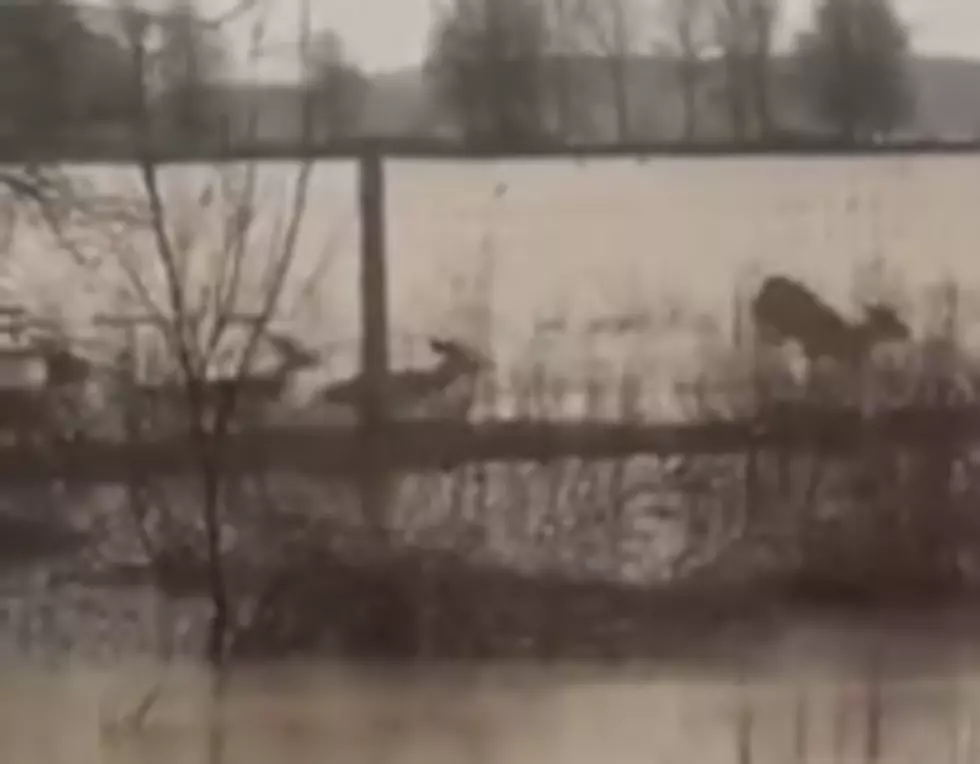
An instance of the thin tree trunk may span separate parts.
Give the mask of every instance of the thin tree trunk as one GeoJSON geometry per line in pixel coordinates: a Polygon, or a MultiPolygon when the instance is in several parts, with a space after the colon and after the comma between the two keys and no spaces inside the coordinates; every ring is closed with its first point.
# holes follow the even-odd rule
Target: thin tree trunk
{"type": "Polygon", "coordinates": [[[699,79],[694,71],[692,61],[681,64],[680,81],[682,105],[682,137],[685,142],[691,142],[696,139],[699,131],[698,85],[699,79]]]}
{"type": "Polygon", "coordinates": [[[616,132],[616,137],[619,142],[627,142],[631,136],[631,118],[627,78],[628,74],[628,63],[624,53],[618,52],[609,59],[613,86],[616,132]]]}
{"type": "Polygon", "coordinates": [[[698,118],[695,94],[692,92],[692,88],[689,85],[685,87],[683,97],[684,101],[683,106],[683,138],[685,142],[693,142],[697,136],[698,130],[698,118]]]}
{"type": "Polygon", "coordinates": [[[631,120],[629,92],[629,62],[630,50],[626,16],[621,0],[611,0],[612,4],[613,41],[614,45],[611,59],[614,91],[615,95],[617,137],[620,142],[627,142],[631,137],[631,120]]]}
{"type": "Polygon", "coordinates": [[[771,104],[769,60],[768,53],[760,51],[755,57],[753,69],[753,89],[755,117],[759,137],[764,140],[769,138],[773,131],[773,122],[771,104]]]}
{"type": "Polygon", "coordinates": [[[554,68],[554,80],[556,84],[556,107],[558,127],[558,132],[564,142],[569,142],[574,135],[573,114],[573,106],[571,66],[567,56],[563,54],[557,58],[553,64],[554,68]]]}
{"type": "Polygon", "coordinates": [[[228,594],[221,549],[221,535],[222,527],[220,506],[221,498],[220,478],[216,461],[209,455],[203,470],[202,498],[204,505],[205,528],[208,564],[208,573],[212,612],[209,626],[206,650],[207,660],[214,666],[220,668],[224,665],[226,643],[230,625],[230,615],[228,594]]]}
{"type": "Polygon", "coordinates": [[[750,57],[750,66],[751,90],[755,120],[759,138],[765,140],[771,136],[773,127],[771,88],[772,38],[774,18],[773,7],[768,4],[767,0],[755,0],[750,15],[750,28],[753,45],[750,57]]]}
{"type": "Polygon", "coordinates": [[[731,53],[726,56],[726,98],[732,139],[738,143],[744,142],[748,136],[748,117],[746,105],[742,58],[740,54],[731,53]]]}

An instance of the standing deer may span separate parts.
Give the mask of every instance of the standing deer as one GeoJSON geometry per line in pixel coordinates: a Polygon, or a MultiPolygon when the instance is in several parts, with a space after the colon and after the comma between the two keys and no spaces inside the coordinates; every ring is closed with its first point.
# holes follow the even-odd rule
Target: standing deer
{"type": "Polygon", "coordinates": [[[293,376],[297,372],[317,365],[321,360],[320,355],[305,347],[293,337],[283,334],[268,332],[266,336],[267,341],[278,357],[278,361],[271,369],[261,372],[246,372],[240,377],[232,376],[208,380],[205,387],[205,398],[215,404],[235,397],[238,403],[248,405],[257,405],[275,403],[281,401],[293,376]]]}
{"type": "Polygon", "coordinates": [[[240,375],[225,376],[207,380],[202,391],[206,410],[231,415],[246,411],[254,413],[266,406],[281,402],[296,372],[315,366],[320,362],[320,355],[304,346],[294,338],[284,334],[267,332],[265,338],[277,356],[277,362],[268,370],[253,372],[247,370],[240,375]]]}
{"type": "Polygon", "coordinates": [[[76,438],[80,436],[85,426],[84,422],[90,410],[92,389],[91,384],[96,366],[90,361],[74,351],[69,340],[62,336],[36,338],[33,343],[44,360],[46,372],[45,386],[48,399],[54,410],[59,426],[66,428],[76,438]]]}
{"type": "Polygon", "coordinates": [[[42,337],[34,340],[33,344],[43,359],[46,367],[46,384],[52,388],[61,388],[83,384],[91,378],[94,369],[93,364],[73,351],[70,344],[66,339],[59,337],[42,337]]]}
{"type": "MultiPolygon", "coordinates": [[[[267,405],[281,401],[293,376],[297,371],[314,366],[321,361],[319,355],[287,335],[267,331],[265,338],[278,357],[278,361],[271,369],[260,372],[249,372],[205,379],[200,390],[202,409],[209,414],[233,415],[246,410],[253,411],[267,405]]],[[[169,379],[161,384],[137,384],[135,391],[140,400],[153,406],[163,403],[166,408],[187,398],[188,390],[179,382],[169,379]]]]}
{"type": "Polygon", "coordinates": [[[805,286],[797,281],[783,276],[773,276],[766,279],[752,303],[752,314],[755,325],[764,338],[795,339],[801,346],[811,373],[815,364],[825,358],[841,364],[849,373],[859,373],[865,361],[875,346],[886,342],[907,340],[911,335],[910,329],[892,307],[882,304],[866,305],[863,321],[851,324],[805,286]]]}
{"type": "MultiPolygon", "coordinates": [[[[4,348],[2,354],[6,361],[19,369],[10,385],[4,385],[0,393],[0,427],[13,430],[21,439],[55,435],[67,427],[75,436],[86,405],[86,384],[92,376],[93,365],[73,351],[68,339],[58,336],[45,335],[23,339],[23,332],[33,325],[23,318],[15,346],[4,348]]],[[[44,327],[44,322],[37,322],[36,327],[44,327]]]]}
{"type": "MultiPolygon", "coordinates": [[[[432,338],[429,342],[430,348],[441,358],[431,369],[411,369],[390,374],[387,380],[387,405],[394,415],[421,411],[441,418],[467,419],[475,397],[475,379],[477,374],[490,366],[490,361],[476,350],[456,341],[432,338]]],[[[316,398],[325,403],[355,406],[360,403],[364,384],[363,377],[359,375],[320,390],[316,398]]]]}

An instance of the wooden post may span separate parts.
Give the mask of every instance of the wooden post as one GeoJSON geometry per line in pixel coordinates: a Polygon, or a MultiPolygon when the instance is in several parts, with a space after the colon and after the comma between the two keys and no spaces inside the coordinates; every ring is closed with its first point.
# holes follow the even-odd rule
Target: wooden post
{"type": "Polygon", "coordinates": [[[373,534],[383,538],[386,512],[386,476],[381,451],[387,417],[387,380],[389,368],[389,332],[387,310],[387,281],[386,264],[384,169],[381,155],[375,146],[368,146],[360,159],[359,170],[361,234],[361,274],[360,281],[362,326],[361,359],[363,385],[359,414],[362,438],[361,500],[365,518],[373,534]]]}
{"type": "Polygon", "coordinates": [[[363,423],[372,427],[382,424],[385,418],[386,382],[388,371],[388,342],[387,289],[383,163],[376,148],[368,148],[360,160],[361,257],[361,296],[362,330],[361,360],[365,383],[361,414],[363,423]]]}

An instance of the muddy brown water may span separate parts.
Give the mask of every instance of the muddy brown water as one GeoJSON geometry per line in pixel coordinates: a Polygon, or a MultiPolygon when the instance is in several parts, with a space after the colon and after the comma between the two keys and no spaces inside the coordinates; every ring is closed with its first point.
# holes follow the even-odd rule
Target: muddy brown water
{"type": "Polygon", "coordinates": [[[97,665],[63,660],[57,667],[15,660],[6,664],[0,691],[0,757],[19,764],[135,764],[139,762],[265,764],[270,761],[439,764],[553,762],[814,762],[966,762],[980,759],[974,732],[980,709],[975,627],[953,629],[947,618],[941,636],[928,624],[882,626],[873,630],[795,623],[766,645],[733,645],[729,659],[706,666],[637,665],[618,669],[580,666],[492,665],[461,667],[430,665],[383,669],[334,664],[285,664],[233,669],[220,688],[200,666],[117,659],[97,665]],[[151,694],[155,698],[139,725],[132,722],[138,708],[151,694]]]}

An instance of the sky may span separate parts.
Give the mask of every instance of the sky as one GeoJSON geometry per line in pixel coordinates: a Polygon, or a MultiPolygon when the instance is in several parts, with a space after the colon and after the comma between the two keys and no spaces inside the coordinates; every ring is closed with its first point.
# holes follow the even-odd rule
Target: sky
{"type": "MultiPolygon", "coordinates": [[[[348,55],[367,70],[388,70],[416,64],[423,58],[434,9],[440,0],[305,0],[309,4],[314,25],[331,27],[343,37],[348,55]]],[[[897,7],[912,29],[913,43],[921,52],[980,57],[980,0],[895,0],[897,7]]],[[[268,42],[282,44],[277,55],[270,55],[262,68],[263,76],[277,78],[289,77],[296,69],[285,44],[296,38],[302,0],[264,0],[269,11],[268,42]]],[[[809,20],[812,0],[784,0],[786,29],[798,28],[809,20]]],[[[232,44],[243,58],[247,48],[248,30],[243,22],[228,31],[232,44]]],[[[237,0],[194,0],[203,13],[215,15],[234,5],[237,0]]],[[[658,0],[632,0],[651,13],[658,0]]],[[[168,0],[144,0],[155,6],[168,0]]]]}

